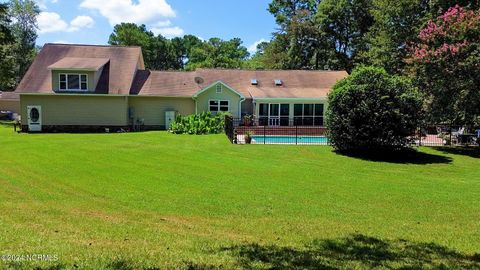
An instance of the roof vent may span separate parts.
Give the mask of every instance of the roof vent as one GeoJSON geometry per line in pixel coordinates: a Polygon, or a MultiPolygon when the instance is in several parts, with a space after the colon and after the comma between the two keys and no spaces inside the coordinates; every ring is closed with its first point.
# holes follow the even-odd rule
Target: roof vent
{"type": "Polygon", "coordinates": [[[282,86],[283,85],[283,81],[279,79],[275,79],[274,81],[276,86],[282,86]]]}
{"type": "Polygon", "coordinates": [[[251,79],[251,85],[258,85],[258,83],[257,79],[251,79]]]}
{"type": "Polygon", "coordinates": [[[195,83],[200,84],[202,84],[204,82],[203,78],[199,77],[195,77],[194,79],[195,83]]]}

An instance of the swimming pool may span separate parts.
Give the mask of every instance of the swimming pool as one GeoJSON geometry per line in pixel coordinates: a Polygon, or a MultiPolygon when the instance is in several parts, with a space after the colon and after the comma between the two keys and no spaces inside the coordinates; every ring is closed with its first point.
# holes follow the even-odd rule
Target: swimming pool
{"type": "Polygon", "coordinates": [[[324,136],[270,136],[256,135],[252,135],[252,143],[257,144],[321,144],[325,145],[328,144],[328,138],[324,136]]]}

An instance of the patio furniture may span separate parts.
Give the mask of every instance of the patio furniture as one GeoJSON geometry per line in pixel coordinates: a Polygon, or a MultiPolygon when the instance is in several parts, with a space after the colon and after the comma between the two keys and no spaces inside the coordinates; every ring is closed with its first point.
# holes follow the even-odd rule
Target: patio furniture
{"type": "Polygon", "coordinates": [[[458,140],[458,143],[461,144],[468,145],[477,143],[476,142],[477,134],[461,134],[457,136],[458,140]]]}

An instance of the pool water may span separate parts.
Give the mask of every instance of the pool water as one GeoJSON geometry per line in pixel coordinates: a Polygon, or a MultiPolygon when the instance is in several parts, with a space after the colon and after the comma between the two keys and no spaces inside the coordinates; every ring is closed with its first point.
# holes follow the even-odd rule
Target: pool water
{"type": "Polygon", "coordinates": [[[252,143],[259,144],[328,144],[328,138],[324,136],[297,136],[299,137],[291,136],[269,136],[257,135],[253,135],[252,138],[252,143]]]}

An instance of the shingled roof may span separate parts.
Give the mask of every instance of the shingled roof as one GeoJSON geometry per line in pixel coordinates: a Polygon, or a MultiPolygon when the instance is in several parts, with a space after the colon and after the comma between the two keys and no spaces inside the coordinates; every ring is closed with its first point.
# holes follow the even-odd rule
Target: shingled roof
{"type": "Polygon", "coordinates": [[[209,86],[217,81],[221,81],[237,91],[246,97],[263,98],[325,98],[335,83],[349,75],[344,71],[312,71],[290,70],[286,71],[280,70],[256,70],[214,69],[198,69],[193,72],[171,72],[149,71],[138,72],[131,91],[133,95],[159,96],[178,97],[190,97],[202,89],[209,86]],[[282,80],[282,86],[276,86],[274,80],[282,80]],[[257,79],[258,85],[251,85],[251,79],[257,79]]]}
{"type": "Polygon", "coordinates": [[[99,94],[108,94],[177,97],[191,97],[199,91],[220,80],[246,97],[261,98],[319,98],[326,97],[330,90],[337,81],[345,78],[348,74],[344,71],[266,70],[209,69],[198,69],[192,72],[170,71],[153,71],[145,70],[143,59],[140,47],[103,46],[93,45],[51,44],[46,44],[34,61],[12,96],[22,93],[53,93],[51,69],[62,69],[97,70],[104,67],[94,93],[99,94]],[[276,85],[274,80],[281,80],[282,85],[276,85]],[[257,81],[258,85],[252,85],[252,79],[257,81]]]}
{"type": "Polygon", "coordinates": [[[65,57],[51,65],[48,68],[52,70],[59,69],[82,70],[97,71],[103,67],[108,63],[110,59],[106,58],[90,58],[70,57],[65,57]]]}
{"type": "Polygon", "coordinates": [[[95,45],[50,44],[45,45],[32,64],[15,91],[17,93],[53,93],[52,88],[51,70],[47,67],[56,66],[56,65],[66,67],[78,62],[79,58],[83,59],[82,66],[98,68],[99,64],[109,62],[109,72],[103,72],[97,87],[97,93],[119,94],[128,95],[137,69],[143,70],[144,66],[143,59],[140,47],[103,46],[95,45]]]}

